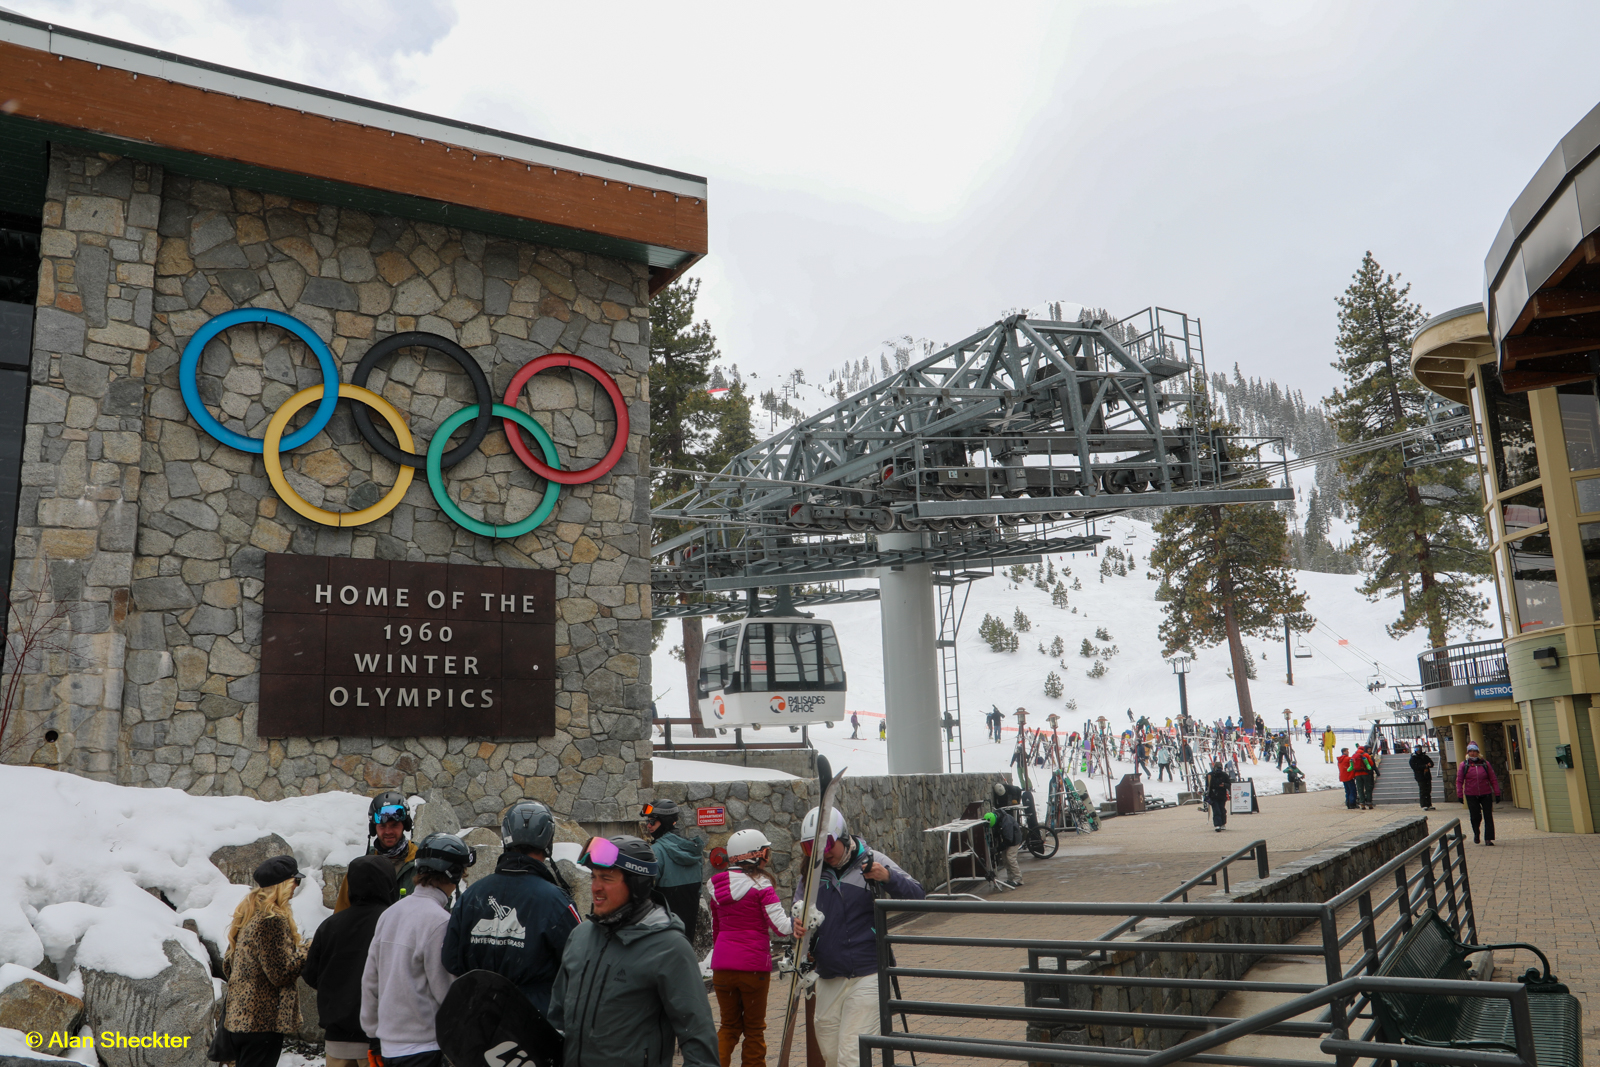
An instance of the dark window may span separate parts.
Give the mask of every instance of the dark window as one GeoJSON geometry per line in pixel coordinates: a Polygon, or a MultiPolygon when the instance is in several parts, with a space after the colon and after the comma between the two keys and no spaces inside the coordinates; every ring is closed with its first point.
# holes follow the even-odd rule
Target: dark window
{"type": "Polygon", "coordinates": [[[705,636],[699,674],[701,696],[717,690],[739,691],[738,667],[739,651],[739,627],[735,625],[712,631],[705,636]]]}
{"type": "Polygon", "coordinates": [[[746,626],[744,651],[749,689],[774,688],[843,689],[846,681],[838,646],[831,625],[812,623],[754,623],[746,626]]]}
{"type": "Polygon", "coordinates": [[[1509,545],[1511,575],[1518,615],[1519,633],[1563,624],[1564,620],[1549,533],[1528,536],[1509,545]]]}
{"type": "Polygon", "coordinates": [[[1501,388],[1498,373],[1492,366],[1485,366],[1483,372],[1486,404],[1489,417],[1490,442],[1499,490],[1504,491],[1538,478],[1539,472],[1529,402],[1526,393],[1507,394],[1501,388]]]}
{"type": "Polygon", "coordinates": [[[40,220],[0,212],[0,577],[0,640],[4,639],[10,619],[9,593],[13,564],[27,400],[30,389],[29,374],[34,306],[40,262],[40,220]]]}
{"type": "Polygon", "coordinates": [[[1506,536],[1511,535],[1518,531],[1532,528],[1544,524],[1547,520],[1541,487],[1529,491],[1510,498],[1501,503],[1506,536]]]}
{"type": "Polygon", "coordinates": [[[1557,388],[1569,471],[1580,471],[1600,467],[1600,402],[1595,393],[1595,382],[1563,385],[1557,388]]]}

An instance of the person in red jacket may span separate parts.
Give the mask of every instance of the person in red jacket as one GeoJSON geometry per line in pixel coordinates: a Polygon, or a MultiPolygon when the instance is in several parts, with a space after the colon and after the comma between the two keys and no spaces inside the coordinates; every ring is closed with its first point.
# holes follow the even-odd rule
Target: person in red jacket
{"type": "Polygon", "coordinates": [[[1494,846],[1495,833],[1492,803],[1500,797],[1501,787],[1493,768],[1481,755],[1477,742],[1467,744],[1465,759],[1459,764],[1456,779],[1456,794],[1466,800],[1476,844],[1480,839],[1480,823],[1483,824],[1483,844],[1494,846]]]}
{"type": "Polygon", "coordinates": [[[714,942],[711,959],[713,986],[719,1009],[718,1051],[721,1067],[731,1067],[733,1049],[743,1038],[742,1067],[764,1067],[766,1060],[765,1026],[772,965],[770,934],[790,935],[793,923],[785,912],[768,869],[771,842],[759,829],[744,829],[731,834],[727,848],[733,867],[712,876],[709,887],[714,942]]]}
{"type": "Polygon", "coordinates": [[[1337,761],[1339,779],[1344,786],[1346,808],[1353,810],[1358,807],[1355,783],[1350,770],[1351,757],[1348,748],[1342,748],[1337,761]]]}

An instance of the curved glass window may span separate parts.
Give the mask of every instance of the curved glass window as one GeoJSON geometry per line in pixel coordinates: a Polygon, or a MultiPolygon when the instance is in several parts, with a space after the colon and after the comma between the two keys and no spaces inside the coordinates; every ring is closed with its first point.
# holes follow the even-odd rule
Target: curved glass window
{"type": "Polygon", "coordinates": [[[699,672],[700,695],[705,696],[716,690],[739,692],[739,626],[735,625],[711,631],[705,636],[699,672]]]}
{"type": "Polygon", "coordinates": [[[1512,536],[1518,531],[1542,525],[1548,521],[1545,509],[1542,489],[1537,488],[1504,500],[1500,505],[1506,536],[1512,536]]]}
{"type": "Polygon", "coordinates": [[[1568,463],[1570,471],[1580,471],[1600,467],[1600,402],[1595,393],[1595,382],[1590,382],[1558,386],[1557,391],[1568,463]]]}
{"type": "Polygon", "coordinates": [[[1578,514],[1586,514],[1600,512],[1600,478],[1575,479],[1574,486],[1578,514]]]}
{"type": "Polygon", "coordinates": [[[1499,490],[1503,491],[1538,478],[1539,472],[1529,401],[1526,393],[1508,394],[1502,390],[1497,370],[1491,365],[1482,368],[1491,449],[1499,490]]]}
{"type": "Polygon", "coordinates": [[[1564,624],[1550,537],[1547,532],[1528,536],[1509,545],[1509,561],[1514,598],[1516,602],[1520,633],[1564,624]]]}
{"type": "Polygon", "coordinates": [[[1600,618],[1600,523],[1579,524],[1580,540],[1583,552],[1586,576],[1591,595],[1591,604],[1596,614],[1595,618],[1600,618]]]}

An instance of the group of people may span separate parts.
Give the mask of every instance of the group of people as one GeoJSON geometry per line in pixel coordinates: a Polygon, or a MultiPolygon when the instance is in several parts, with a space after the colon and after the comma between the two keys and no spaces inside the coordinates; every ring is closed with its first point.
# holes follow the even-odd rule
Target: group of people
{"type": "MultiPolygon", "coordinates": [[[[851,739],[859,739],[859,730],[861,725],[859,712],[852,711],[849,720],[852,730],[851,739]]],[[[887,715],[879,718],[878,731],[878,740],[886,740],[887,715]]],[[[950,731],[953,721],[948,712],[944,716],[947,733],[950,731]]]]}
{"type": "MultiPolygon", "coordinates": [[[[303,877],[293,856],[274,856],[253,871],[255,886],[234,912],[223,968],[228,984],[223,1020],[239,1067],[273,1067],[286,1036],[301,1030],[297,977],[315,989],[329,1067],[443,1067],[436,1017],[453,982],[470,971],[490,970],[512,983],[563,1037],[564,1067],[599,1067],[620,1062],[665,1067],[679,1050],[686,1067],[729,1067],[741,1041],[743,1067],[765,1064],[765,1021],[773,961],[770,939],[811,936],[816,1034],[829,1067],[856,1067],[858,1034],[877,1031],[877,955],[872,906],[877,895],[921,899],[922,887],[888,857],[850,833],[842,814],[833,811],[826,830],[822,872],[809,929],[799,931],[780,901],[771,867],[771,841],[758,829],[739,830],[729,838],[730,865],[702,885],[701,843],[677,832],[678,807],[670,800],[647,804],[640,816],[651,839],[628,835],[590,839],[578,861],[590,871],[588,915],[583,917],[551,856],[557,823],[548,806],[530,799],[513,804],[501,821],[502,854],[493,872],[461,888],[477,853],[458,836],[439,832],[411,841],[412,818],[401,794],[388,791],[368,806],[368,853],[350,863],[334,912],[306,942],[297,929],[289,904],[303,877]],[[692,943],[703,890],[713,921],[712,972],[721,1025],[714,1025],[692,943]]],[[[814,807],[802,827],[807,855],[820,817],[814,807]]]]}

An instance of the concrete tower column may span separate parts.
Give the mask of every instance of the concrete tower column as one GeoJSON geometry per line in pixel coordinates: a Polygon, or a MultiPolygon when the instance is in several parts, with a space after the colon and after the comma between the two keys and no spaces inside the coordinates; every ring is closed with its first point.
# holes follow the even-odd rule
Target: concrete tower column
{"type": "MultiPolygon", "coordinates": [[[[930,565],[914,565],[883,573],[880,578],[882,644],[885,706],[888,717],[888,765],[890,774],[942,772],[937,651],[937,614],[930,565]]],[[[886,551],[923,548],[924,535],[916,533],[879,534],[878,546],[886,551]]]]}

